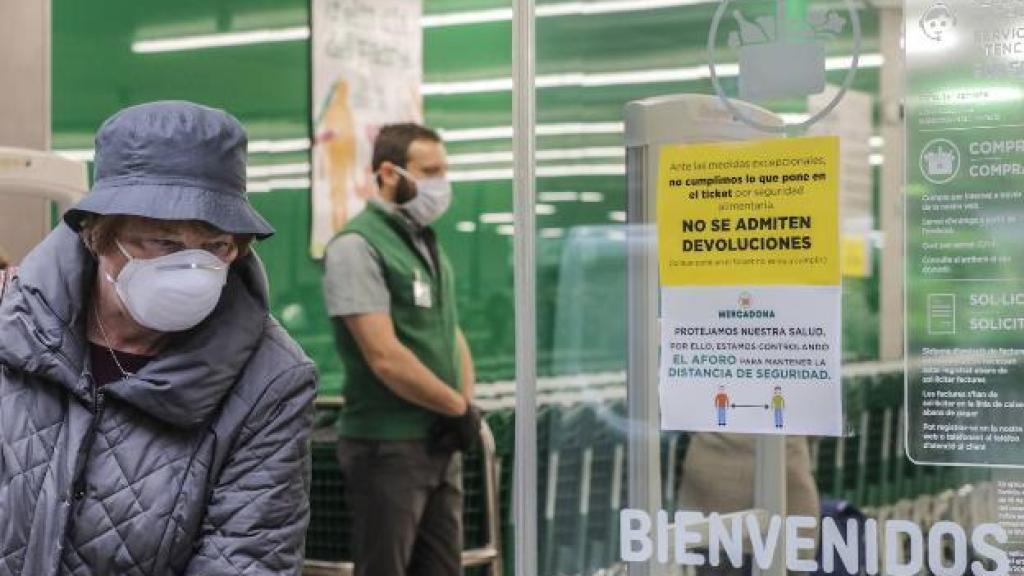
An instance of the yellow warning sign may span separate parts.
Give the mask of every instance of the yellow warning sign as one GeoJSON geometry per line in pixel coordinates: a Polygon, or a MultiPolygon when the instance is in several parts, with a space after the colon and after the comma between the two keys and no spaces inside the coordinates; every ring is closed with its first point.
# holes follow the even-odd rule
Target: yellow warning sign
{"type": "Polygon", "coordinates": [[[869,238],[861,234],[843,234],[841,241],[841,268],[843,277],[866,278],[871,276],[872,267],[871,256],[871,246],[869,238]]]}
{"type": "Polygon", "coordinates": [[[662,147],[658,179],[657,218],[661,280],[662,286],[771,285],[839,285],[840,277],[838,202],[839,178],[839,143],[836,137],[811,137],[662,147]]]}

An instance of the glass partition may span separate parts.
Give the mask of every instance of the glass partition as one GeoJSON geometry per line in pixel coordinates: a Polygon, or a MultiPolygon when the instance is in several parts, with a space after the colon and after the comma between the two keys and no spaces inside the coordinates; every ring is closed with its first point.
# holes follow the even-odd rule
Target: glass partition
{"type": "MultiPolygon", "coordinates": [[[[1008,573],[1017,548],[1007,505],[1015,493],[1014,471],[918,463],[908,457],[906,439],[919,437],[913,412],[908,424],[902,357],[881,350],[883,333],[903,323],[879,286],[884,275],[902,275],[901,233],[883,229],[883,214],[901,191],[885,174],[902,166],[903,149],[889,130],[893,72],[899,78],[901,13],[898,8],[789,0],[782,2],[585,2],[571,10],[560,4],[537,4],[537,249],[538,389],[537,460],[538,574],[633,574],[862,573],[913,574],[1008,573]],[[814,263],[776,267],[779,250],[755,246],[797,237],[828,253],[834,267],[828,283],[813,279],[814,263]],[[712,200],[673,208],[672,187],[712,200]],[[690,262],[689,268],[666,277],[668,254],[690,262]],[[804,188],[786,213],[787,178],[804,188]],[[680,293],[667,289],[671,281],[707,288],[680,293]],[[725,241],[744,256],[712,254],[725,241]],[[796,170],[799,159],[831,167],[796,170]],[[755,185],[729,184],[729,177],[758,179],[755,185]],[[815,205],[835,177],[827,205],[815,205]],[[754,218],[763,228],[735,229],[754,218]],[[698,186],[686,177],[717,177],[698,186]],[[720,266],[717,277],[700,266],[720,266]]],[[[907,14],[908,43],[920,16],[907,14]]]]}

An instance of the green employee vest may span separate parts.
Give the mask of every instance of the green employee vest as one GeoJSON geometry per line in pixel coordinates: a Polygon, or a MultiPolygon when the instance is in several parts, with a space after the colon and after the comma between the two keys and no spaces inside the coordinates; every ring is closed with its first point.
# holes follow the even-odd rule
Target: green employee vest
{"type": "MultiPolygon", "coordinates": [[[[457,319],[451,266],[439,245],[435,243],[438,275],[433,274],[429,265],[414,245],[410,230],[396,216],[370,203],[365,210],[345,227],[339,235],[359,233],[379,255],[385,281],[390,293],[390,311],[398,340],[441,380],[456,390],[461,390],[461,379],[456,341],[457,319]],[[429,286],[429,306],[425,305],[422,285],[429,286]]],[[[384,440],[424,440],[438,415],[399,398],[373,373],[344,322],[335,322],[336,343],[345,371],[343,390],[345,405],[339,421],[339,436],[350,438],[384,440]]]]}

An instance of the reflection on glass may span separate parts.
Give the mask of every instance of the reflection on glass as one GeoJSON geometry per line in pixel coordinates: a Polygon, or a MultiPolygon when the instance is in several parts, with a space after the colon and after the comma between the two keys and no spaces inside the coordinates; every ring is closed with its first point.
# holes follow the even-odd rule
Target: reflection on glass
{"type": "MultiPolygon", "coordinates": [[[[683,467],[679,501],[682,509],[699,511],[706,515],[714,513],[723,514],[754,510],[755,436],[723,433],[695,433],[691,437],[683,467]]],[[[786,439],[786,515],[818,518],[820,505],[818,492],[812,473],[808,438],[793,436],[786,439]]],[[[697,574],[742,574],[749,573],[741,568],[724,568],[699,568],[697,574]]],[[[744,550],[744,566],[749,567],[751,563],[749,545],[744,550]]],[[[817,536],[814,530],[804,530],[802,536],[812,538],[817,536]]]]}

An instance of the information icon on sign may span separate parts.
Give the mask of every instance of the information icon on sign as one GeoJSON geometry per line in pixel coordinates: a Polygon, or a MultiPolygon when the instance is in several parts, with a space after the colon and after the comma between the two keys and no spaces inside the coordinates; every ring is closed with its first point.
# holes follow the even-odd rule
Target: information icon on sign
{"type": "Polygon", "coordinates": [[[942,42],[947,33],[954,29],[957,24],[957,19],[951,8],[944,3],[939,2],[931,6],[919,20],[919,26],[925,36],[930,39],[936,42],[942,42]]]}
{"type": "Polygon", "coordinates": [[[956,332],[956,317],[955,294],[929,294],[927,297],[927,329],[929,335],[954,335],[956,332]]]}
{"type": "Polygon", "coordinates": [[[944,184],[956,177],[960,168],[960,153],[958,147],[952,142],[946,139],[936,139],[929,142],[921,152],[920,167],[922,174],[927,181],[933,184],[944,184]]]}

